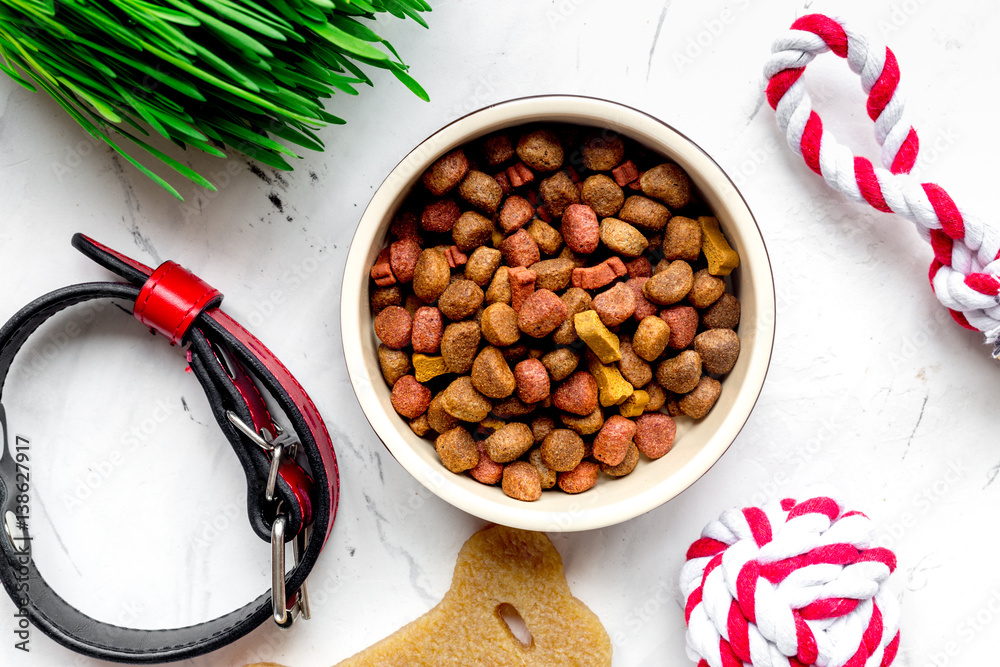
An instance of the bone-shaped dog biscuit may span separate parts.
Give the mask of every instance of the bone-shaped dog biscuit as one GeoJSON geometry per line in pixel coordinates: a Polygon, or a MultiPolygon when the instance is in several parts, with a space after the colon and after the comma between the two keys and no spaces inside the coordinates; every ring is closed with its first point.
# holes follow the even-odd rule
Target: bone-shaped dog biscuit
{"type": "MultiPolygon", "coordinates": [[[[370,647],[340,663],[335,667],[471,667],[475,666],[582,667],[611,665],[612,647],[607,633],[595,614],[571,594],[559,555],[545,534],[492,525],[476,533],[467,541],[459,553],[451,587],[440,603],[426,614],[370,647]],[[517,611],[532,637],[527,646],[519,640],[500,614],[506,604],[517,611]]],[[[269,665],[256,665],[250,667],[278,667],[269,665]]]]}

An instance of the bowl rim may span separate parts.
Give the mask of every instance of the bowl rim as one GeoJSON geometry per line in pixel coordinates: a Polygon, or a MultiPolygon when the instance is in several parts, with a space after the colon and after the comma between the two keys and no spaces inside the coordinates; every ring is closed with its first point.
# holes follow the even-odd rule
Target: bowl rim
{"type": "MultiPolygon", "coordinates": [[[[490,104],[448,122],[415,145],[386,175],[362,213],[351,242],[341,284],[340,317],[343,351],[355,397],[373,431],[395,460],[426,489],[455,507],[487,521],[530,530],[569,532],[601,528],[633,519],[669,501],[698,481],[718,462],[742,431],[760,396],[772,359],[776,325],[776,302],[773,269],[760,227],[745,197],[726,171],[697,143],[662,119],[628,105],[598,97],[569,94],[528,95],[490,104]],[[754,289],[758,298],[756,335],[766,335],[766,344],[756,343],[758,359],[753,375],[748,375],[738,390],[739,416],[727,415],[728,437],[713,436],[690,461],[670,476],[674,484],[663,484],[611,505],[589,508],[564,521],[566,512],[538,511],[533,503],[521,503],[523,508],[511,508],[477,496],[444,482],[452,474],[439,465],[432,470],[397,433],[400,426],[389,422],[397,415],[388,413],[376,399],[361,354],[349,355],[348,349],[361,349],[361,328],[357,313],[368,275],[367,257],[386,214],[401,190],[407,191],[430,163],[401,176],[399,172],[426,157],[422,154],[433,151],[433,158],[486,134],[501,121],[508,127],[543,121],[530,105],[560,102],[568,107],[558,112],[582,117],[578,120],[552,119],[552,123],[590,123],[598,127],[602,115],[586,111],[602,108],[605,118],[613,113],[638,116],[688,145],[736,195],[756,234],[748,235],[765,264],[755,268],[763,278],[754,289]],[[454,143],[428,151],[428,144],[454,133],[456,125],[471,124],[454,143]],[[511,109],[509,116],[490,121],[490,113],[511,109]],[[371,410],[388,419],[374,419],[371,410]]],[[[633,128],[639,134],[648,135],[644,129],[633,128]]]]}

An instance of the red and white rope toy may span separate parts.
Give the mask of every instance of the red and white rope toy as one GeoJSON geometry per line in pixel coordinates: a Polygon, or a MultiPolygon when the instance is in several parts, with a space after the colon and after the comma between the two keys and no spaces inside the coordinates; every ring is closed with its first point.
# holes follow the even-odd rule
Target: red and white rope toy
{"type": "Polygon", "coordinates": [[[837,502],[824,496],[797,503],[789,498],[763,509],[756,507],[728,510],[702,530],[702,537],[691,545],[679,581],[685,601],[688,655],[702,667],[799,667],[815,665],[826,667],[888,667],[895,658],[899,643],[897,600],[883,588],[896,563],[893,552],[873,545],[871,520],[859,512],[844,512],[837,502]]]}
{"type": "Polygon", "coordinates": [[[791,30],[774,42],[764,73],[769,82],[765,94],[791,147],[802,156],[809,167],[824,178],[830,186],[858,202],[866,202],[880,211],[897,213],[913,221],[922,237],[931,244],[935,257],[930,268],[930,280],[937,298],[948,308],[959,325],[985,333],[987,343],[994,345],[993,357],[1000,359],[1000,230],[958,206],[943,188],[933,183],[920,183],[909,175],[920,149],[916,132],[905,120],[903,100],[899,90],[899,70],[896,58],[888,47],[876,46],[835,19],[816,14],[801,17],[792,24],[791,30]],[[875,124],[875,137],[882,149],[881,160],[886,169],[876,168],[866,158],[855,156],[824,129],[820,117],[814,110],[801,76],[814,57],[829,50],[846,59],[852,71],[860,75],[862,86],[868,96],[867,111],[875,124]]]}

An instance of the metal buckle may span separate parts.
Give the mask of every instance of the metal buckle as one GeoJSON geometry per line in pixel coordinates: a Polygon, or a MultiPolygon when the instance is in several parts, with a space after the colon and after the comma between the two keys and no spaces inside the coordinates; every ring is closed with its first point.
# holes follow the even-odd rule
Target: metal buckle
{"type": "Polygon", "coordinates": [[[238,430],[271,455],[271,461],[265,493],[265,497],[268,502],[273,502],[275,498],[275,491],[280,465],[283,457],[294,458],[299,443],[291,434],[285,433],[281,427],[275,424],[276,434],[272,436],[265,428],[259,434],[243,421],[232,411],[227,411],[226,415],[229,420],[238,430]]]}
{"type": "MultiPolygon", "coordinates": [[[[279,505],[279,513],[272,526],[271,542],[272,552],[272,618],[279,627],[286,629],[291,627],[295,619],[301,616],[307,621],[311,618],[307,589],[304,581],[296,595],[294,604],[289,608],[287,604],[285,582],[285,530],[287,519],[280,511],[279,505]]],[[[293,545],[293,556],[297,567],[312,530],[308,527],[294,538],[293,545]]]]}

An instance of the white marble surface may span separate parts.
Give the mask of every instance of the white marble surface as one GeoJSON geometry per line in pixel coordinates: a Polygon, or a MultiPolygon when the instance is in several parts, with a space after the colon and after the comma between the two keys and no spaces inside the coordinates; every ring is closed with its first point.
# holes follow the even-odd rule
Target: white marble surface
{"type": "MultiPolygon", "coordinates": [[[[339,95],[331,107],[350,124],[322,131],[328,153],[307,155],[293,173],[254,175],[243,161],[218,194],[208,196],[181,182],[182,206],[89,139],[51,101],[0,78],[0,317],[58,285],[108,277],[69,246],[71,233],[82,230],[151,264],[175,258],[225,291],[228,311],[245,322],[287,363],[315,398],[335,437],[342,473],[341,511],[332,539],[312,578],[314,620],[284,634],[269,626],[193,665],[235,665],[262,659],[297,667],[322,667],[345,658],[429,609],[449,586],[455,553],[481,522],[444,504],[409,478],[374,437],[351,393],[339,340],[338,295],[343,264],[355,225],[376,185],[410,148],[447,121],[489,103],[530,94],[561,92],[603,96],[655,114],[693,138],[733,175],[758,219],[771,256],[778,299],[777,336],[769,377],[752,417],[730,450],[706,476],[673,502],[622,525],[585,533],[552,535],[575,593],[601,617],[615,643],[615,665],[686,664],[682,604],[675,580],[686,548],[707,521],[729,506],[834,486],[848,504],[869,514],[900,559],[894,585],[902,603],[901,666],[989,664],[1000,625],[1000,574],[996,566],[1000,507],[997,369],[977,335],[954,326],[930,294],[925,273],[931,254],[907,221],[850,203],[833,193],[784,146],[761,94],[761,69],[773,38],[804,12],[835,11],[859,29],[889,42],[899,58],[912,116],[926,147],[917,168],[967,206],[990,213],[996,188],[990,156],[1000,148],[994,125],[1000,6],[990,1],[850,0],[837,3],[743,0],[493,2],[441,0],[426,32],[411,23],[385,22],[384,28],[433,98],[425,105],[383,75],[357,99],[339,95]]],[[[53,322],[24,354],[4,392],[12,429],[32,438],[34,532],[39,565],[67,599],[103,620],[148,628],[197,622],[229,610],[267,588],[268,549],[245,526],[241,475],[181,357],[110,307],[91,323],[83,311],[53,322]],[[73,341],[64,347],[60,333],[75,323],[73,341]]],[[[877,156],[859,85],[840,59],[825,55],[806,75],[828,129],[864,155],[877,156]]],[[[0,599],[0,665],[94,667],[34,631],[29,656],[12,649],[13,605],[0,599]]],[[[225,163],[192,154],[191,163],[212,175],[225,172],[225,163]]]]}

